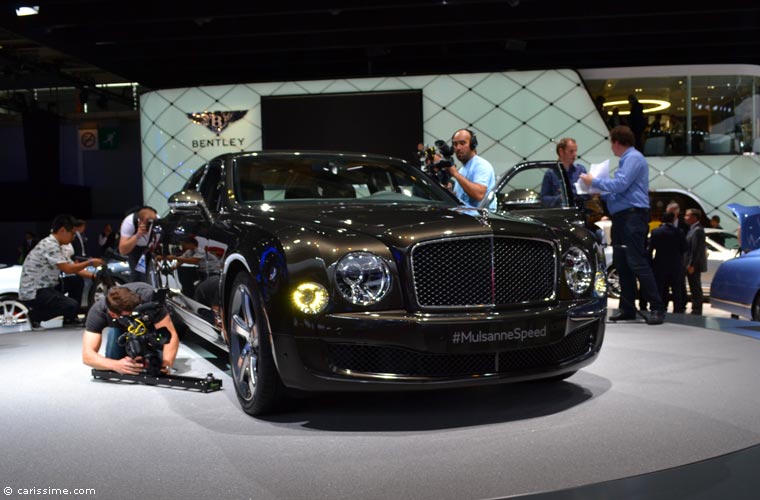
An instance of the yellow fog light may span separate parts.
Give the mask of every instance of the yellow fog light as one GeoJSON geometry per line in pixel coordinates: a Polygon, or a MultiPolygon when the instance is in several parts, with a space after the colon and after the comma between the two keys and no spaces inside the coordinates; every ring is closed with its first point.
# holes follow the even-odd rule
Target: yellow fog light
{"type": "Polygon", "coordinates": [[[595,290],[598,296],[605,296],[607,293],[607,285],[605,273],[601,271],[596,271],[595,278],[595,290]]]}
{"type": "Polygon", "coordinates": [[[292,296],[294,303],[299,310],[307,314],[318,314],[324,310],[328,303],[328,293],[324,286],[317,283],[309,282],[298,285],[292,296]]]}

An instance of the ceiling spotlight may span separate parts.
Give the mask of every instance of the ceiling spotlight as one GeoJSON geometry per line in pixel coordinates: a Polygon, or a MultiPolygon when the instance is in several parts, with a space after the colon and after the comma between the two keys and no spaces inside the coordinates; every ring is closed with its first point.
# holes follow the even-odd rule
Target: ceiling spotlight
{"type": "Polygon", "coordinates": [[[37,15],[39,12],[39,6],[23,6],[15,9],[15,11],[17,16],[22,16],[37,15]]]}

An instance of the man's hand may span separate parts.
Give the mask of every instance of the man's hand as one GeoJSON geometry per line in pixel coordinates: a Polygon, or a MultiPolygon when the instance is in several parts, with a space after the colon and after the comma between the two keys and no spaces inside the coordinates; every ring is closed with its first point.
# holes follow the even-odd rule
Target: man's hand
{"type": "Polygon", "coordinates": [[[578,177],[587,185],[591,185],[594,178],[595,177],[591,174],[587,173],[583,173],[578,177]]]}
{"type": "Polygon", "coordinates": [[[136,234],[140,236],[144,235],[148,233],[148,222],[146,221],[139,221],[138,226],[136,234]]]}
{"type": "Polygon", "coordinates": [[[125,357],[117,361],[117,362],[113,370],[121,374],[129,374],[136,375],[140,374],[143,368],[143,364],[140,357],[133,359],[126,355],[125,357]]]}
{"type": "Polygon", "coordinates": [[[88,261],[89,265],[95,267],[99,267],[104,265],[105,263],[106,262],[102,259],[98,258],[90,258],[88,261]]]}

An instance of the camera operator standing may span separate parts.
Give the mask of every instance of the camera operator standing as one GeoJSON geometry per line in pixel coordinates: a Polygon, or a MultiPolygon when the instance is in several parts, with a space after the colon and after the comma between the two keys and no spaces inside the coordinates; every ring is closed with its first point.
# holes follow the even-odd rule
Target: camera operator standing
{"type": "MultiPolygon", "coordinates": [[[[96,369],[116,371],[121,374],[139,375],[145,366],[140,356],[134,359],[128,356],[125,346],[119,340],[123,332],[118,326],[120,317],[129,317],[142,304],[152,303],[154,296],[154,289],[148,284],[141,282],[135,282],[111,288],[106,296],[102,298],[93,305],[86,318],[83,339],[82,357],[84,364],[96,369]],[[108,337],[104,356],[98,354],[105,329],[108,337]]],[[[166,328],[170,334],[168,342],[163,344],[161,365],[164,372],[168,372],[174,362],[179,346],[179,340],[176,330],[165,306],[157,304],[153,324],[148,326],[156,330],[166,328]]]]}
{"type": "Polygon", "coordinates": [[[143,206],[126,216],[121,224],[118,248],[119,253],[129,257],[130,268],[134,274],[134,281],[147,281],[147,269],[150,264],[151,250],[151,231],[153,222],[157,219],[157,211],[151,207],[143,206]]]}
{"type": "MultiPolygon", "coordinates": [[[[457,158],[463,165],[460,171],[454,166],[449,167],[449,172],[455,182],[453,191],[457,198],[469,207],[476,208],[486,195],[495,185],[495,173],[491,164],[483,158],[477,155],[477,139],[474,133],[467,129],[460,129],[452,136],[452,145],[457,158]]],[[[496,199],[487,207],[491,210],[496,210],[496,199]]]]}

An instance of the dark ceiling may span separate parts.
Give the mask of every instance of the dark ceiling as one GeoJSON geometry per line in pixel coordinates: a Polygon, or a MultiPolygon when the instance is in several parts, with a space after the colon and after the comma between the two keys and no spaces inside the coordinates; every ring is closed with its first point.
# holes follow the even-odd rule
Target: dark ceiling
{"type": "Polygon", "coordinates": [[[683,5],[676,2],[546,2],[535,0],[486,1],[463,0],[390,2],[312,1],[305,7],[289,8],[290,2],[163,1],[32,0],[39,8],[38,16],[16,17],[14,1],[0,3],[0,90],[23,89],[131,81],[151,89],[231,83],[354,77],[494,71],[548,68],[578,68],[688,64],[760,64],[760,6],[749,1],[711,1],[711,7],[696,7],[696,1],[683,5]]]}

